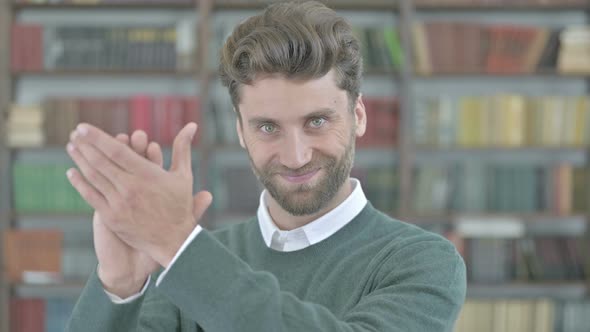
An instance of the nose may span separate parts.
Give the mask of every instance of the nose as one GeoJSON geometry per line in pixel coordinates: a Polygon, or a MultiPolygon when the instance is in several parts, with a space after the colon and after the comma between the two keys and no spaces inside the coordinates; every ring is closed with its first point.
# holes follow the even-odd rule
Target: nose
{"type": "Polygon", "coordinates": [[[312,150],[311,143],[307,137],[302,133],[295,131],[284,136],[283,142],[279,156],[281,164],[291,169],[298,169],[304,166],[310,162],[312,158],[312,150]]]}

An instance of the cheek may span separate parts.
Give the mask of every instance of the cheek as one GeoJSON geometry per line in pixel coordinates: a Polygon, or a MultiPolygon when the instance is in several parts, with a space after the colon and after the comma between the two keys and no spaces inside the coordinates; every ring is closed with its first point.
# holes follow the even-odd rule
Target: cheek
{"type": "Polygon", "coordinates": [[[337,157],[343,154],[346,149],[350,143],[350,131],[343,129],[332,129],[327,131],[325,135],[322,135],[316,138],[316,143],[314,145],[318,151],[322,153],[333,157],[337,157]]]}
{"type": "Polygon", "coordinates": [[[244,139],[247,151],[256,168],[261,168],[265,166],[275,158],[277,151],[277,146],[276,142],[269,141],[265,141],[254,139],[248,139],[245,135],[244,139]]]}

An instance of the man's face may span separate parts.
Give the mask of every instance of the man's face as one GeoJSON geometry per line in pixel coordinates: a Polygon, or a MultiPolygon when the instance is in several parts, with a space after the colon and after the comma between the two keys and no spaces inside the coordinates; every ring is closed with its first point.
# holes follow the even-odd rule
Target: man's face
{"type": "Polygon", "coordinates": [[[286,211],[295,216],[309,215],[318,212],[335,197],[349,176],[354,157],[354,142],[356,137],[364,134],[366,121],[364,107],[360,99],[353,106],[355,112],[351,112],[347,93],[337,87],[332,70],[324,77],[308,81],[296,81],[277,76],[270,76],[259,79],[252,85],[243,86],[241,92],[241,102],[239,106],[242,123],[237,124],[241,145],[247,149],[254,172],[276,202],[286,211]]]}

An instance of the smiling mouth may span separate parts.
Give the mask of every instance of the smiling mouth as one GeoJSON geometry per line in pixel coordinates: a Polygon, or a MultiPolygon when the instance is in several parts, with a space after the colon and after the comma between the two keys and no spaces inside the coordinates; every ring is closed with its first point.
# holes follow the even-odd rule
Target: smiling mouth
{"type": "Polygon", "coordinates": [[[319,168],[308,173],[303,174],[299,175],[293,175],[281,174],[281,178],[282,177],[289,182],[296,183],[303,183],[308,181],[309,180],[319,172],[319,168]]]}

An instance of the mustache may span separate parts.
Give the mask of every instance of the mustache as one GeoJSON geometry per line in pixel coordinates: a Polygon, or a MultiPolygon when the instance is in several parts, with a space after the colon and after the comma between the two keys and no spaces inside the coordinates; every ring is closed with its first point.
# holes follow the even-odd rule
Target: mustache
{"type": "Polygon", "coordinates": [[[322,165],[311,165],[309,164],[297,169],[292,169],[282,166],[273,167],[272,169],[269,169],[269,174],[274,175],[281,175],[292,176],[294,177],[304,175],[314,171],[322,167],[320,166],[322,165]]]}
{"type": "Polygon", "coordinates": [[[292,169],[280,164],[269,165],[264,172],[272,176],[276,175],[280,175],[289,176],[295,177],[307,174],[322,168],[328,167],[334,163],[332,159],[328,157],[320,157],[311,161],[307,164],[301,167],[296,169],[292,169]]]}

